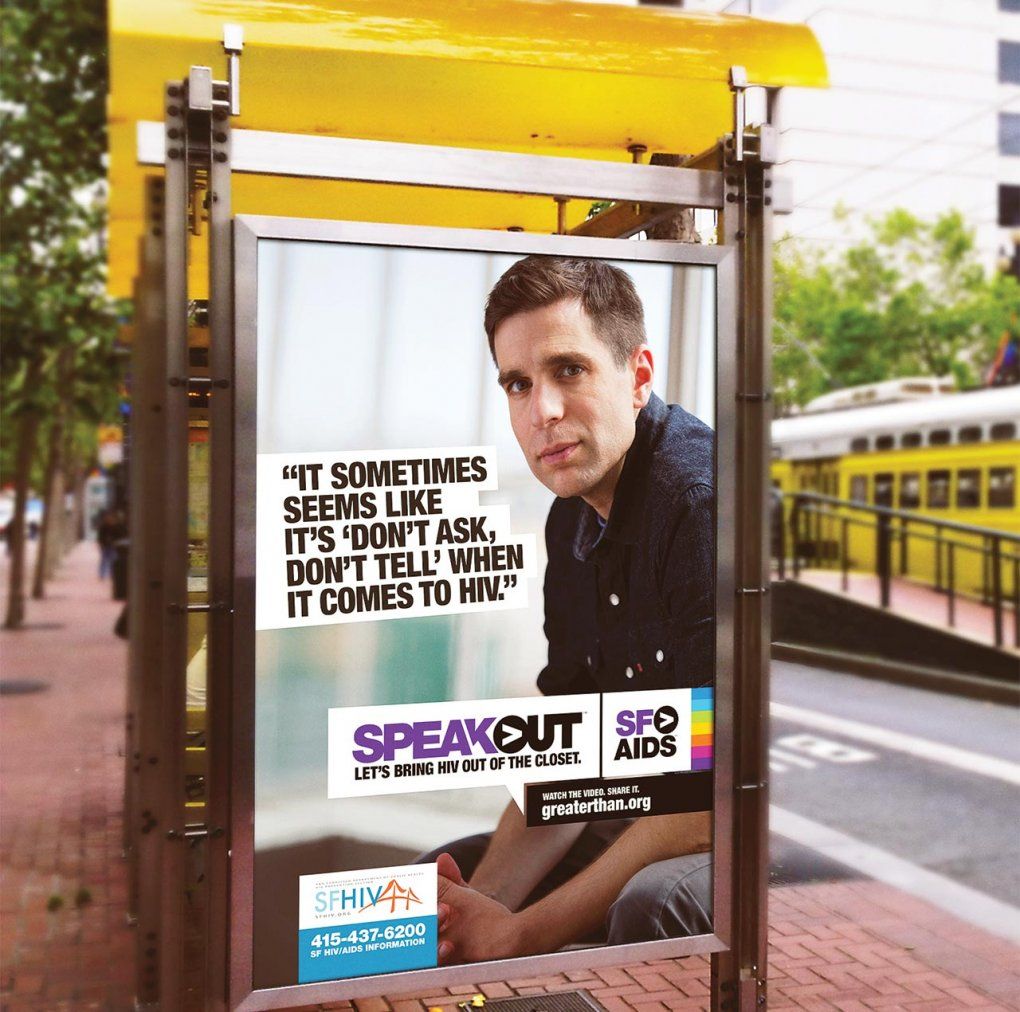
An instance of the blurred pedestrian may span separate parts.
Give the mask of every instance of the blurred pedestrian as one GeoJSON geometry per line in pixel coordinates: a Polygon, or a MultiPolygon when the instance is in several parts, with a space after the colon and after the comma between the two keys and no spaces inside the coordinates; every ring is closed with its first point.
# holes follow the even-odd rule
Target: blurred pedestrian
{"type": "Polygon", "coordinates": [[[101,514],[97,528],[97,540],[100,551],[99,576],[101,580],[111,576],[116,551],[114,546],[125,537],[127,532],[126,525],[122,511],[111,509],[107,509],[101,514]]]}

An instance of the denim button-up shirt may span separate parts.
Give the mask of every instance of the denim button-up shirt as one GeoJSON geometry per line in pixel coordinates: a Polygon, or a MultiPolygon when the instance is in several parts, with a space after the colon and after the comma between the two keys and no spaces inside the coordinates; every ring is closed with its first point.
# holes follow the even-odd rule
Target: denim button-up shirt
{"type": "Polygon", "coordinates": [[[627,454],[607,523],[601,524],[595,511],[580,498],[556,499],[545,526],[548,557],[544,588],[548,663],[538,678],[539,689],[546,694],[690,687],[712,685],[714,664],[715,554],[714,435],[706,425],[676,405],[667,406],[655,394],[637,418],[635,439],[627,454]]]}

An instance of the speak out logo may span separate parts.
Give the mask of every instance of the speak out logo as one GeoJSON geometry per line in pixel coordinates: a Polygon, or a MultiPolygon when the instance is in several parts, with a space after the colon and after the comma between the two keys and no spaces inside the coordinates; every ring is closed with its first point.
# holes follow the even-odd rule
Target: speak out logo
{"type": "Polygon", "coordinates": [[[664,705],[654,708],[623,709],[617,712],[615,729],[618,739],[613,760],[642,759],[674,756],[677,751],[676,731],[680,722],[679,712],[671,705],[664,705]]]}

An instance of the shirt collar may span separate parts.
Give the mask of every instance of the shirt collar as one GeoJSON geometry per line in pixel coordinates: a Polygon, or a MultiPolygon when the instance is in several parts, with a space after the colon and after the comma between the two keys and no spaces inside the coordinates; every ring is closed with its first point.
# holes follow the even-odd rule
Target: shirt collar
{"type": "Polygon", "coordinates": [[[608,521],[602,524],[601,519],[593,508],[582,502],[578,525],[573,544],[573,552],[578,561],[586,561],[598,545],[606,538],[623,544],[636,544],[642,521],[654,448],[668,412],[666,404],[653,392],[648,403],[637,416],[634,439],[626,455],[623,469],[617,483],[608,521]]]}

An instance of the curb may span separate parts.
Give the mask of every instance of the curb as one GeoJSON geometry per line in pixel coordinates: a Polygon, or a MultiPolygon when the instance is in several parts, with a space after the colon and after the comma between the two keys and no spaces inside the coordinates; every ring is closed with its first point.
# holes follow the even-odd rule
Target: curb
{"type": "Polygon", "coordinates": [[[1020,686],[973,675],[968,675],[844,652],[791,643],[773,642],[771,652],[772,659],[810,665],[834,671],[852,674],[964,697],[1016,707],[1020,706],[1020,686]]]}

